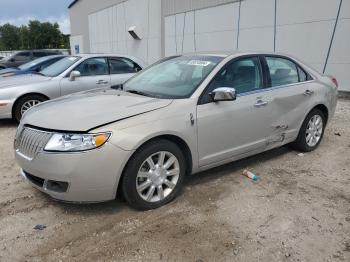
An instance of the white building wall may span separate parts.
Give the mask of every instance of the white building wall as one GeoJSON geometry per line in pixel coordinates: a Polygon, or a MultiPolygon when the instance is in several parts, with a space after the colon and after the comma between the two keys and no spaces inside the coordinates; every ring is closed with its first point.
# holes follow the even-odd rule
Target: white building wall
{"type": "Polygon", "coordinates": [[[161,58],[161,0],[130,0],[96,12],[89,15],[90,51],[94,53],[117,53],[134,55],[151,64],[161,58]],[[128,32],[128,30],[131,26],[135,26],[142,35],[142,40],[134,40],[128,32]]]}
{"type": "Polygon", "coordinates": [[[244,0],[244,1],[232,3],[165,16],[165,56],[198,51],[232,51],[237,50],[246,51],[275,51],[290,54],[304,61],[320,72],[335,75],[340,83],[340,90],[350,91],[350,34],[350,0],[343,0],[342,6],[332,45],[331,41],[341,0],[244,0]],[[328,61],[327,55],[330,49],[328,61]]]}
{"type": "Polygon", "coordinates": [[[84,51],[84,47],[83,36],[81,35],[77,35],[75,36],[71,36],[70,38],[71,54],[74,55],[78,54],[79,53],[83,53],[84,51]]]}
{"type": "Polygon", "coordinates": [[[200,51],[231,51],[238,50],[249,51],[274,51],[287,53],[295,56],[309,64],[319,71],[334,75],[340,83],[340,90],[350,91],[350,39],[350,0],[201,0],[103,0],[100,5],[105,9],[92,11],[92,0],[79,3],[76,7],[89,9],[88,22],[89,36],[80,32],[75,25],[74,35],[71,40],[73,45],[80,44],[80,52],[124,53],[137,56],[150,63],[154,62],[163,56],[200,51]],[[142,40],[135,40],[128,34],[127,29],[134,25],[141,29],[143,36],[142,40]],[[340,2],[343,1],[336,30],[334,30],[340,2]],[[84,46],[84,42],[87,38],[89,42],[84,46]],[[335,36],[331,45],[333,31],[335,36]]]}
{"type": "Polygon", "coordinates": [[[241,2],[240,21],[239,42],[238,49],[245,51],[273,51],[274,47],[274,13],[275,0],[248,0],[241,2]]]}
{"type": "Polygon", "coordinates": [[[335,32],[332,48],[331,48],[328,62],[327,64],[325,73],[336,76],[337,79],[340,84],[340,90],[345,90],[350,92],[350,0],[343,0],[336,31],[335,32]]]}
{"type": "Polygon", "coordinates": [[[237,36],[239,3],[237,2],[198,10],[181,13],[165,17],[165,56],[198,51],[231,51],[236,48],[237,36]]]}
{"type": "Polygon", "coordinates": [[[276,39],[276,51],[290,53],[303,60],[312,66],[317,70],[322,72],[325,64],[331,38],[333,31],[339,5],[339,0],[277,0],[276,20],[277,24],[276,39]]]}

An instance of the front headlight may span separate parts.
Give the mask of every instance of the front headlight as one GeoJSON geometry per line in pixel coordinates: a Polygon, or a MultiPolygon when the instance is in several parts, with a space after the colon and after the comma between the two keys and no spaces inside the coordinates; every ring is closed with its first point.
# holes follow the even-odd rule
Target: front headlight
{"type": "Polygon", "coordinates": [[[62,152],[74,152],[85,151],[97,148],[101,146],[106,143],[112,133],[106,132],[108,133],[88,134],[54,134],[50,139],[46,145],[44,149],[45,151],[62,152]]]}

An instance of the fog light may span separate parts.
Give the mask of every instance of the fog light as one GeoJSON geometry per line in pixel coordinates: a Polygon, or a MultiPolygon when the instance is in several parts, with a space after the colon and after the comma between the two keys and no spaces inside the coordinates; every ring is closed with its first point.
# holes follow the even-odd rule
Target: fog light
{"type": "Polygon", "coordinates": [[[46,185],[46,189],[52,191],[56,192],[61,193],[67,192],[68,188],[68,184],[67,182],[63,182],[57,181],[48,180],[46,185]]]}

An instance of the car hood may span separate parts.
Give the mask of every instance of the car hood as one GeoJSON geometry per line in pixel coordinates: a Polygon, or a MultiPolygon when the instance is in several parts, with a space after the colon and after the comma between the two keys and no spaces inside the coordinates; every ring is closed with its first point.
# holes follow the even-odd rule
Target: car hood
{"type": "Polygon", "coordinates": [[[22,85],[25,85],[37,83],[48,81],[52,78],[36,74],[29,74],[27,75],[18,75],[10,77],[4,77],[0,78],[0,89],[4,88],[15,87],[22,85]]]}
{"type": "Polygon", "coordinates": [[[148,97],[127,93],[119,90],[109,89],[99,89],[67,96],[46,102],[34,107],[25,114],[21,122],[24,125],[29,125],[49,130],[64,131],[85,132],[95,128],[101,126],[134,116],[156,110],[170,105],[173,100],[167,99],[160,99],[148,97]]]}
{"type": "Polygon", "coordinates": [[[6,68],[1,70],[0,71],[0,76],[4,74],[10,73],[13,72],[19,71],[19,69],[15,68],[6,68]]]}

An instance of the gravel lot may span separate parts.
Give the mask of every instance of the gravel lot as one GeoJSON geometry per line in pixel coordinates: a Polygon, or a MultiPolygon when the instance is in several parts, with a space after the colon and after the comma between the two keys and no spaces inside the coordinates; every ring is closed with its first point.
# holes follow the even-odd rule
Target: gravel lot
{"type": "Polygon", "coordinates": [[[19,169],[14,161],[12,144],[16,126],[10,121],[0,121],[0,261],[194,261],[332,261],[350,261],[350,100],[340,100],[335,117],[329,125],[321,146],[314,152],[299,156],[297,152],[285,147],[205,172],[189,178],[181,195],[170,204],[157,210],[144,212],[134,211],[121,201],[90,205],[70,205],[56,202],[26,184],[18,174],[19,169]],[[242,168],[251,167],[262,179],[255,184],[241,174],[242,168]],[[32,228],[37,224],[44,224],[48,227],[40,232],[32,228]]]}

